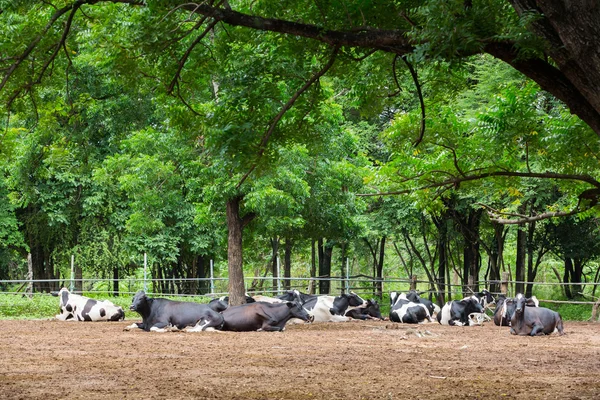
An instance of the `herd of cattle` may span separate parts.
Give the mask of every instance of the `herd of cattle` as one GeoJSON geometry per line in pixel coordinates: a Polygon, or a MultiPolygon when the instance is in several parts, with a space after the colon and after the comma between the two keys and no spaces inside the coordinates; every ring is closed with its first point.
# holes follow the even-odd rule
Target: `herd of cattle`
{"type": "MultiPolygon", "coordinates": [[[[200,331],[212,330],[233,331],[283,331],[287,323],[324,322],[343,322],[359,319],[383,319],[378,302],[364,299],[354,293],[337,296],[304,294],[294,289],[276,297],[246,296],[246,304],[230,307],[226,296],[204,304],[148,297],[144,291],[137,292],[129,309],[140,314],[143,320],[128,326],[124,330],[139,328],[148,331],[164,332],[173,330],[200,331]]],[[[490,292],[484,290],[461,300],[449,301],[441,308],[429,300],[420,297],[416,290],[405,293],[391,292],[389,321],[412,324],[436,321],[443,325],[458,326],[480,325],[487,320],[492,320],[485,314],[489,306],[495,304],[493,320],[497,326],[510,326],[510,333],[517,335],[540,335],[553,333],[564,334],[562,319],[557,312],[541,307],[535,297],[527,298],[519,293],[514,299],[500,295],[495,299],[490,292]]],[[[109,301],[101,301],[74,294],[64,288],[53,294],[60,297],[60,313],[55,318],[64,321],[120,321],[126,318],[122,308],[109,301]]]]}

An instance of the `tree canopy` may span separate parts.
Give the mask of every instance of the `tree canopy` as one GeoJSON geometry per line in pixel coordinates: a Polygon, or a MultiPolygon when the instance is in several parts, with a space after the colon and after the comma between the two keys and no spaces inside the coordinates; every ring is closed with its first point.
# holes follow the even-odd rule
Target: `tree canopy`
{"type": "MultiPolygon", "coordinates": [[[[59,273],[53,266],[75,249],[87,265],[115,264],[114,274],[127,273],[134,253],[151,252],[157,276],[202,277],[207,258],[221,254],[226,240],[231,301],[243,302],[244,232],[256,238],[316,242],[324,259],[336,245],[343,256],[364,250],[373,258],[374,274],[383,274],[383,250],[392,243],[407,270],[415,259],[444,293],[454,246],[463,250],[461,276],[479,275],[482,247],[495,277],[497,252],[502,253],[503,225],[519,225],[519,233],[531,228],[529,246],[547,254],[536,235],[557,216],[593,219],[599,194],[600,76],[600,9],[590,1],[574,5],[559,1],[510,0],[452,1],[299,1],[284,8],[274,0],[185,2],[181,1],[104,0],[0,1],[0,86],[2,175],[0,193],[8,200],[0,209],[1,248],[32,255],[37,277],[51,279],[59,273]],[[452,231],[460,235],[460,242],[452,244],[452,231]]],[[[571,252],[555,251],[566,262],[571,252]]]]}

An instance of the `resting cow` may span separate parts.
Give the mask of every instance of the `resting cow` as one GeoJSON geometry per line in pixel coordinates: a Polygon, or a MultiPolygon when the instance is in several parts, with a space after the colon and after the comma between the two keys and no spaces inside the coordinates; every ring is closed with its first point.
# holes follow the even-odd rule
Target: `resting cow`
{"type": "Polygon", "coordinates": [[[414,302],[409,300],[406,294],[395,292],[390,292],[390,301],[391,305],[389,317],[391,321],[402,323],[411,323],[415,324],[424,322],[426,320],[433,323],[429,310],[425,304],[414,302]]]}
{"type": "MultiPolygon", "coordinates": [[[[496,308],[494,312],[494,321],[495,325],[500,326],[511,326],[511,319],[514,313],[516,305],[515,303],[515,299],[511,298],[507,298],[503,295],[499,295],[497,301],[496,308]]],[[[539,302],[535,296],[532,296],[526,306],[533,307],[539,307],[539,302]]]]}
{"type": "Polygon", "coordinates": [[[293,318],[297,318],[310,323],[312,319],[305,309],[298,302],[286,302],[279,303],[257,302],[234,306],[227,308],[222,314],[224,321],[222,328],[225,331],[283,331],[288,320],[293,318]]]}
{"type": "Polygon", "coordinates": [[[182,329],[186,327],[195,327],[189,331],[201,331],[219,329],[223,326],[223,316],[219,313],[215,311],[206,304],[176,301],[165,299],[147,297],[144,291],[138,291],[134,297],[131,304],[130,309],[139,313],[142,317],[142,322],[132,324],[124,329],[127,330],[138,328],[148,331],[164,332],[170,329],[182,329]]]}
{"type": "Polygon", "coordinates": [[[376,319],[383,320],[383,317],[381,316],[380,307],[376,300],[367,300],[367,305],[364,307],[353,308],[345,313],[345,317],[350,317],[354,319],[359,319],[363,320],[372,319],[376,319]]]}
{"type": "MultiPolygon", "coordinates": [[[[406,298],[410,301],[414,303],[419,303],[425,305],[427,308],[431,317],[434,318],[441,309],[438,305],[432,302],[431,300],[420,297],[419,293],[415,290],[411,290],[406,294],[406,298]]],[[[396,292],[391,292],[394,293],[396,292]]]]}
{"type": "Polygon", "coordinates": [[[438,313],[437,318],[438,322],[443,325],[460,326],[465,326],[474,324],[470,320],[469,315],[475,313],[483,313],[484,310],[477,297],[472,296],[459,301],[449,301],[443,306],[441,312],[438,313]]]}
{"type": "Polygon", "coordinates": [[[59,292],[53,292],[52,295],[60,297],[60,305],[59,303],[60,314],[56,315],[57,319],[63,321],[120,321],[125,319],[125,315],[122,308],[107,300],[103,301],[92,299],[71,293],[66,288],[62,288],[59,292]]]}
{"type": "Polygon", "coordinates": [[[517,335],[528,335],[532,336],[548,334],[556,332],[560,335],[564,334],[562,319],[558,312],[542,307],[530,307],[525,306],[534,302],[528,298],[519,293],[515,299],[515,310],[511,319],[511,326],[510,333],[517,335]]]}
{"type": "Polygon", "coordinates": [[[346,322],[353,319],[345,314],[358,307],[366,307],[368,303],[355,293],[345,294],[339,296],[319,295],[320,296],[304,294],[296,290],[291,290],[282,295],[277,297],[281,299],[291,301],[299,301],[309,314],[314,317],[314,322],[346,322]]]}

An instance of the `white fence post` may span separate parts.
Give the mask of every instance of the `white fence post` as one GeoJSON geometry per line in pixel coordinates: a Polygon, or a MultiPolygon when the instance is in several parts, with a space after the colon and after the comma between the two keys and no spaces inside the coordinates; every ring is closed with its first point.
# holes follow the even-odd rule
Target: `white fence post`
{"type": "Polygon", "coordinates": [[[280,294],[281,292],[281,281],[280,264],[280,260],[279,256],[276,256],[277,264],[277,294],[280,294]]]}
{"type": "Polygon", "coordinates": [[[74,280],[74,255],[72,255],[71,258],[71,272],[70,287],[69,289],[72,293],[74,290],[74,285],[75,287],[74,280]]]}
{"type": "Polygon", "coordinates": [[[214,268],[213,261],[211,258],[210,263],[210,291],[211,295],[214,294],[214,268]]]}
{"type": "Polygon", "coordinates": [[[147,292],[147,253],[144,253],[144,292],[147,292]]]}

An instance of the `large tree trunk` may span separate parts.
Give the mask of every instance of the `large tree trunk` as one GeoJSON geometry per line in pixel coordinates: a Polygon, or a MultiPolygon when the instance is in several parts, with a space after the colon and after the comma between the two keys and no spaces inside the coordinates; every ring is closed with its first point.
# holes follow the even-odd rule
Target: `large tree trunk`
{"type": "MultiPolygon", "coordinates": [[[[324,242],[322,238],[319,241],[319,277],[324,278],[330,278],[331,274],[331,262],[333,250],[333,245],[330,241],[324,242]]],[[[330,281],[327,279],[319,281],[319,294],[330,294],[330,281]]]]}
{"type": "Polygon", "coordinates": [[[226,215],[228,230],[228,269],[229,281],[228,283],[229,305],[240,305],[245,303],[245,290],[243,270],[243,238],[242,234],[243,230],[243,222],[239,215],[241,198],[238,197],[228,200],[226,207],[226,215]]]}

